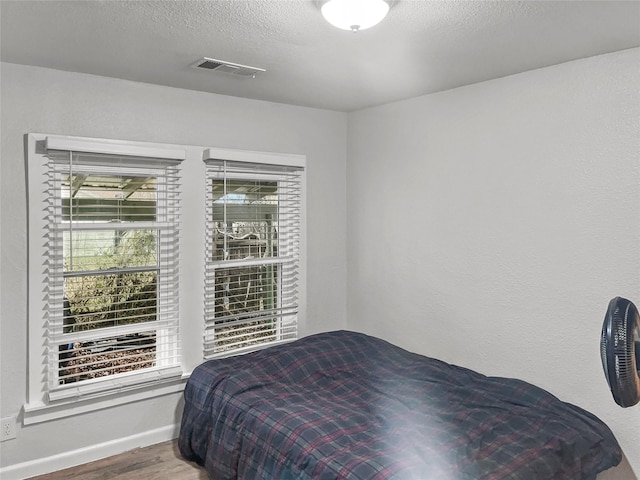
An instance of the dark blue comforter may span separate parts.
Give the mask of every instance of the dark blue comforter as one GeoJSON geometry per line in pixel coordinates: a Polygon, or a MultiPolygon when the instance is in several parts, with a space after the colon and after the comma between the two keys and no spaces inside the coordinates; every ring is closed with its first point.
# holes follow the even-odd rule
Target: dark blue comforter
{"type": "Polygon", "coordinates": [[[405,351],[382,340],[354,332],[340,331],[320,334],[250,354],[206,362],[193,371],[185,390],[185,406],[178,445],[183,456],[205,466],[212,479],[277,480],[297,479],[362,480],[593,479],[601,471],[620,463],[622,453],[610,429],[597,418],[577,406],[562,402],[548,392],[525,382],[513,379],[487,377],[473,371],[405,351]]]}

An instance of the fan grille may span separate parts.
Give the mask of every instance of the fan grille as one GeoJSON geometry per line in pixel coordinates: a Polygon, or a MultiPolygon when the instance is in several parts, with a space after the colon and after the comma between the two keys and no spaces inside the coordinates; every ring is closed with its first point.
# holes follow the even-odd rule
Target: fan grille
{"type": "Polygon", "coordinates": [[[640,401],[640,378],[637,368],[637,356],[639,352],[635,351],[639,340],[640,328],[640,318],[637,310],[633,303],[625,299],[617,297],[610,302],[603,326],[601,338],[601,357],[606,378],[616,402],[623,407],[632,406],[640,401]]]}

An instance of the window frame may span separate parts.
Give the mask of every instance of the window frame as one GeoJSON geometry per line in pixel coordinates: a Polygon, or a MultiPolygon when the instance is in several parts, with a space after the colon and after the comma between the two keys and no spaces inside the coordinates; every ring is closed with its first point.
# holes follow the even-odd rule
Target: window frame
{"type": "MultiPolygon", "coordinates": [[[[110,402],[109,397],[124,392],[130,393],[129,399],[145,397],[146,393],[156,395],[159,391],[170,392],[182,387],[183,376],[180,356],[167,368],[144,369],[93,380],[86,380],[58,388],[50,383],[50,376],[47,371],[49,355],[58,356],[58,348],[47,348],[49,325],[61,324],[63,318],[52,319],[48,306],[57,300],[47,301],[43,292],[49,282],[43,260],[48,258],[45,236],[50,228],[47,210],[50,201],[58,202],[58,208],[62,203],[62,195],[49,198],[47,184],[50,178],[48,151],[56,150],[158,159],[164,159],[178,165],[187,157],[184,147],[175,145],[32,133],[27,135],[28,223],[29,284],[28,335],[29,348],[28,371],[28,394],[25,408],[25,425],[69,415],[68,406],[83,402],[89,410],[110,402]]],[[[179,250],[179,227],[173,229],[176,245],[179,250]]],[[[173,322],[176,330],[170,335],[178,335],[179,315],[173,322]]],[[[158,171],[159,167],[148,165],[147,172],[158,171]]],[[[166,265],[159,260],[158,271],[165,269],[166,265]]],[[[160,331],[157,324],[162,323],[156,319],[152,329],[160,331]]],[[[180,347],[179,339],[174,336],[176,347],[180,347]]],[[[182,195],[180,189],[176,196],[182,195]]],[[[96,331],[96,337],[102,335],[96,331]]],[[[54,234],[62,236],[61,232],[54,234]]]]}
{"type": "Polygon", "coordinates": [[[306,157],[301,155],[232,150],[221,148],[208,148],[203,153],[203,160],[206,165],[206,221],[207,225],[213,222],[213,202],[209,204],[211,195],[209,191],[212,187],[210,180],[226,178],[230,180],[270,181],[285,182],[288,175],[295,175],[299,196],[296,206],[299,210],[295,230],[300,238],[295,248],[284,244],[278,246],[278,256],[266,259],[246,260],[213,260],[213,248],[210,228],[205,229],[206,254],[205,259],[205,310],[203,338],[203,356],[204,360],[242,354],[265,348],[276,344],[289,342],[298,338],[298,330],[304,322],[305,282],[305,243],[304,239],[306,204],[306,157]],[[277,267],[278,271],[277,297],[282,299],[282,272],[289,265],[296,272],[296,305],[277,305],[276,310],[278,319],[275,327],[276,337],[275,341],[270,341],[217,352],[214,349],[216,325],[215,307],[211,307],[215,297],[215,269],[226,269],[235,267],[269,265],[277,267]],[[214,170],[227,162],[235,166],[246,165],[247,171],[240,173],[234,172],[228,173],[214,170]],[[290,325],[295,331],[289,334],[282,334],[282,327],[285,316],[284,309],[294,309],[293,314],[286,314],[294,319],[290,325]],[[262,168],[272,170],[267,174],[263,173],[262,168]],[[286,168],[289,172],[276,172],[286,168]]]}

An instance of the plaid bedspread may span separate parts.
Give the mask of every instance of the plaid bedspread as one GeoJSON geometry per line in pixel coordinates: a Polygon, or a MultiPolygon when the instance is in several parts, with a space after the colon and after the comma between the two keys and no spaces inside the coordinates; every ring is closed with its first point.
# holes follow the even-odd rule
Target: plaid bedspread
{"type": "Polygon", "coordinates": [[[315,335],[284,345],[241,356],[206,362],[193,371],[185,390],[185,405],[178,445],[183,456],[205,466],[212,479],[276,480],[301,479],[398,480],[527,479],[594,479],[598,473],[621,462],[621,451],[610,429],[595,416],[574,405],[564,403],[546,391],[520,380],[491,377],[409,352],[381,340],[353,332],[340,331],[315,335]]]}

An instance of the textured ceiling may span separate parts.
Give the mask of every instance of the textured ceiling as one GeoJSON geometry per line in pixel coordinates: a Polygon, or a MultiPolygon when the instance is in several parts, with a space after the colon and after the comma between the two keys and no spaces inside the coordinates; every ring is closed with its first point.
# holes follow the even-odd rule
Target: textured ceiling
{"type": "Polygon", "coordinates": [[[107,76],[235,96],[342,111],[348,111],[443,90],[589,56],[640,46],[640,1],[509,1],[459,0],[455,1],[397,0],[382,24],[356,34],[331,27],[322,17],[315,0],[113,1],[3,0],[0,4],[1,61],[107,76]],[[190,65],[205,56],[267,69],[254,79],[193,69],[190,65]]]}

